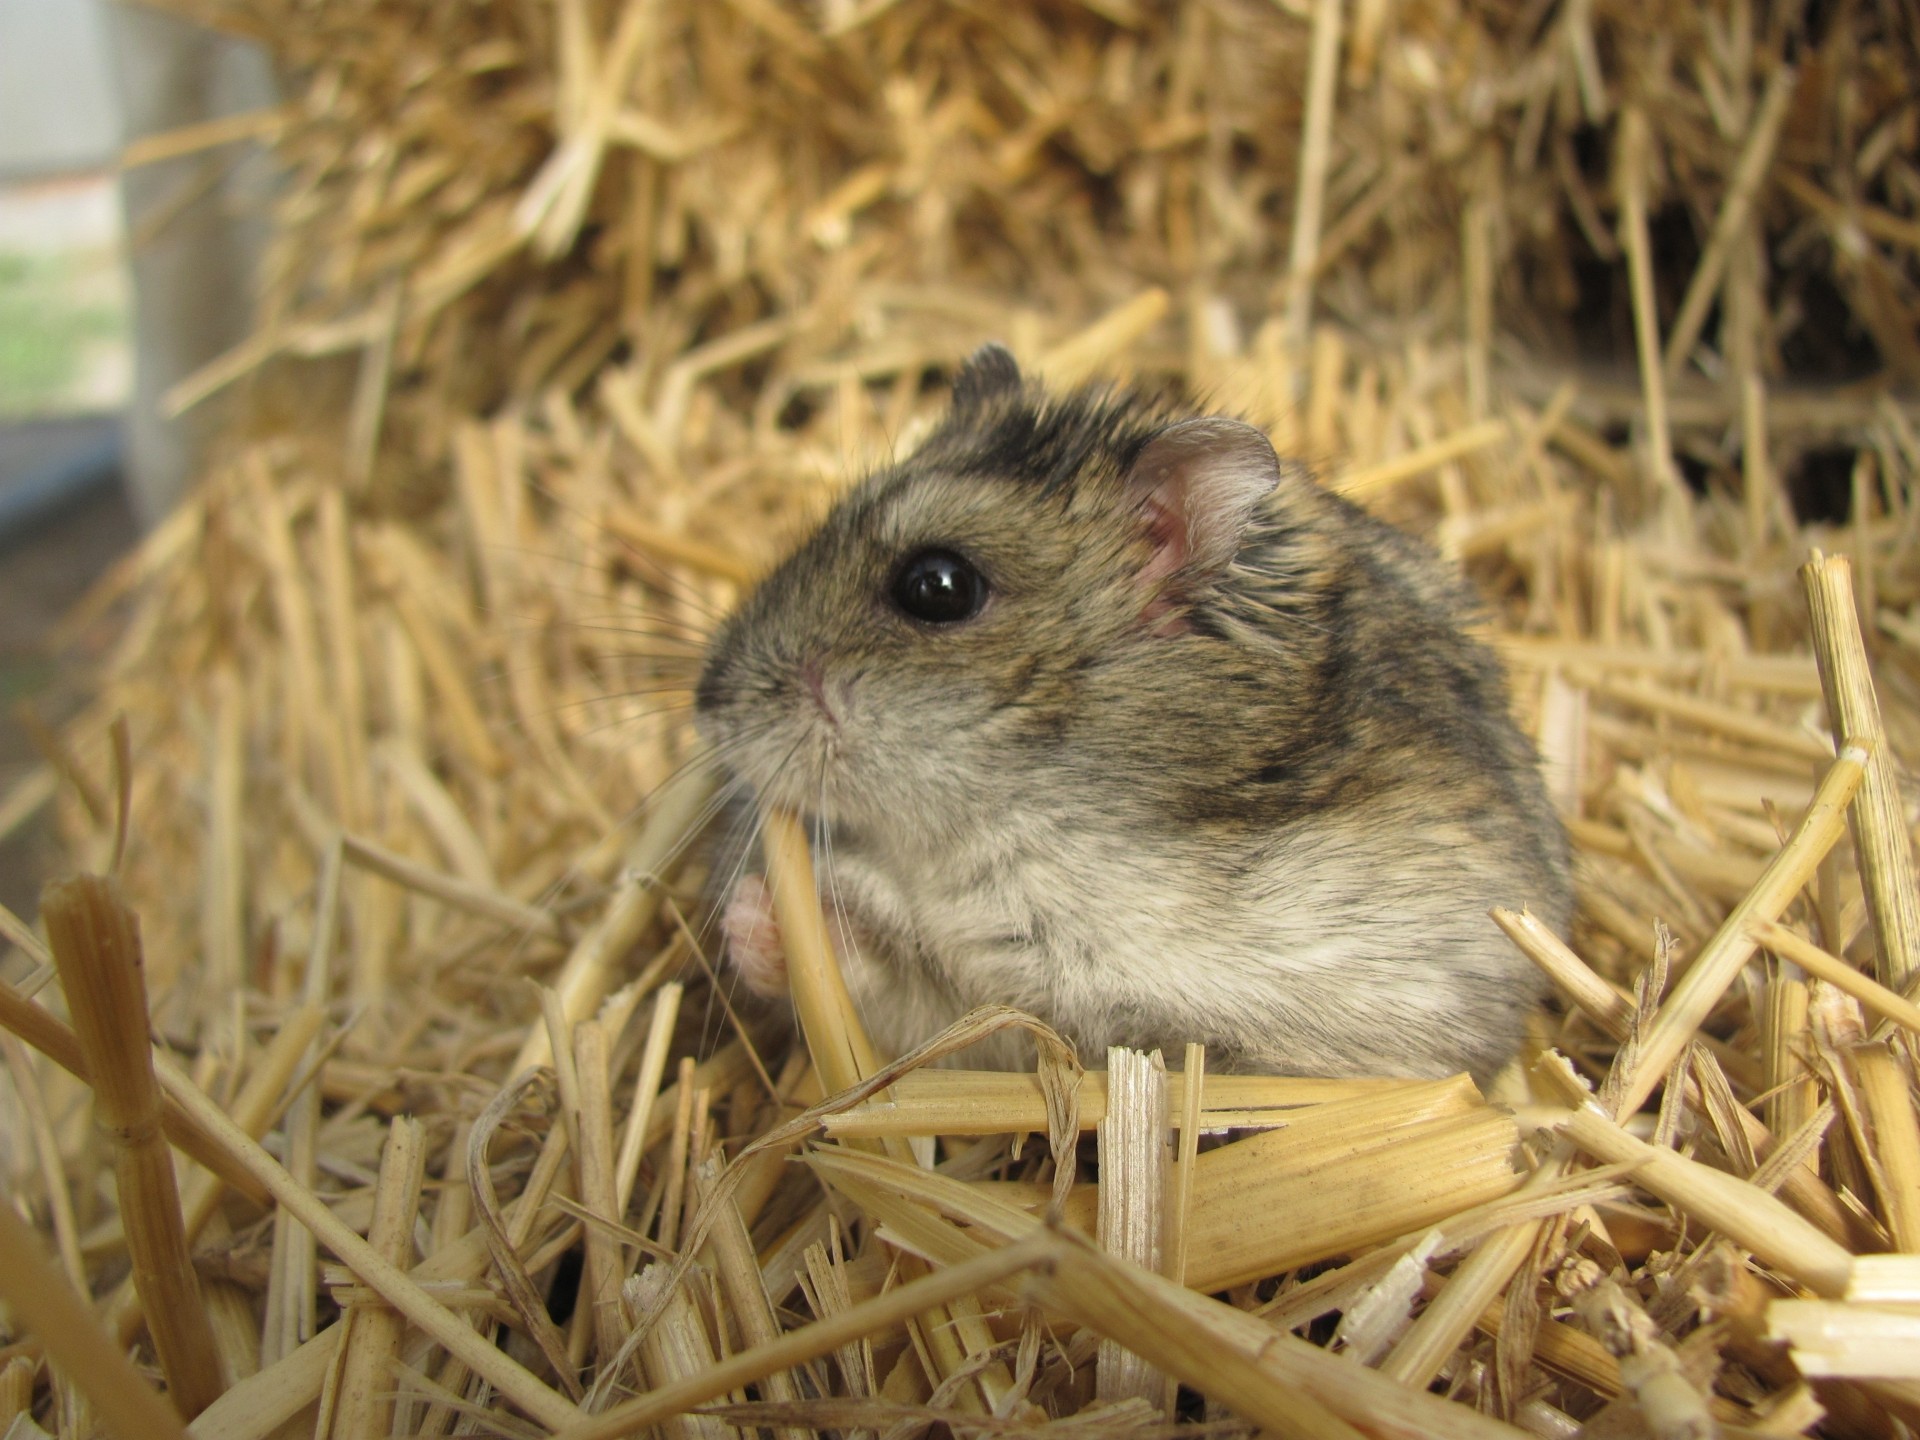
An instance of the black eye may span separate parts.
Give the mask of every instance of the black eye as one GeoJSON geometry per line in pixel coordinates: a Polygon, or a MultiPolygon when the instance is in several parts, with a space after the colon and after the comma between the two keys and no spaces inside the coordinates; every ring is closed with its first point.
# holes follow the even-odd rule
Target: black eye
{"type": "Polygon", "coordinates": [[[897,570],[889,591],[891,601],[904,615],[924,623],[942,625],[953,624],[973,618],[983,608],[988,592],[987,580],[967,558],[948,550],[930,549],[910,555],[897,570]]]}

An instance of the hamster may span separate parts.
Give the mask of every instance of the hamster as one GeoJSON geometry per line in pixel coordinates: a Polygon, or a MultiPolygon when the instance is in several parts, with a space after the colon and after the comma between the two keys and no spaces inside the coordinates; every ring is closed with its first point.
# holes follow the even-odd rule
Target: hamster
{"type": "MultiPolygon", "coordinates": [[[[1128,391],[1093,388],[1057,395],[1024,378],[1008,351],[989,345],[958,373],[950,412],[917,452],[858,483],[804,542],[748,594],[712,639],[695,693],[696,723],[718,760],[762,804],[790,807],[812,826],[821,894],[851,993],[877,1043],[899,1054],[983,1003],[1014,1004],[1051,1024],[1096,1063],[1113,1043],[1179,1055],[1186,1041],[1206,1044],[1210,1067],[1267,1073],[1490,1077],[1516,1050],[1545,986],[1486,913],[1523,904],[1564,933],[1572,904],[1567,846],[1529,743],[1510,719],[1496,658],[1461,629],[1471,601],[1430,551],[1281,462],[1264,433],[1236,419],[1174,414],[1128,391]]],[[[742,864],[721,924],[734,967],[751,990],[777,995],[786,979],[765,883],[742,864]]],[[[1027,1046],[1010,1035],[967,1052],[967,1064],[1025,1065],[1027,1046]]]]}

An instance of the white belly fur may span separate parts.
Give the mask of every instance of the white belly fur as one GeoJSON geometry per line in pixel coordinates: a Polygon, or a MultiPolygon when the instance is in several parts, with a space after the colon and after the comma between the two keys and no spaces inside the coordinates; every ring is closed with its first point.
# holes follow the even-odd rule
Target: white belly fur
{"type": "MultiPolygon", "coordinates": [[[[1128,856],[1065,828],[995,837],[993,853],[873,851],[849,844],[820,859],[823,902],[844,912],[855,952],[844,957],[850,989],[875,1040],[894,1054],[910,1049],[979,1004],[1012,1004],[1054,1025],[1096,1066],[1110,1043],[1162,1047],[1175,1062],[1187,1039],[1210,1044],[1210,1063],[1295,1074],[1444,1073],[1476,1066],[1474,1035],[1513,1032],[1537,993],[1537,979],[1485,914],[1490,904],[1522,905],[1529,896],[1506,894],[1470,838],[1453,826],[1382,826],[1380,817],[1349,811],[1299,824],[1240,864],[1130,846],[1128,856]],[[1402,1036],[1420,1026],[1422,1060],[1409,1065],[1402,1036]],[[1433,1027],[1460,1028],[1460,1045],[1434,1047],[1433,1027]]],[[[968,1066],[1022,1067],[1032,1062],[1030,1042],[1007,1034],[957,1058],[968,1066]]]]}

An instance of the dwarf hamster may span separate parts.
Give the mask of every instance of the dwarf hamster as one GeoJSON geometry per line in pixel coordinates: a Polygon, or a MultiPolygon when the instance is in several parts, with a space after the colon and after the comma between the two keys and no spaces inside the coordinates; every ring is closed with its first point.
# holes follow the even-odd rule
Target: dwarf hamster
{"type": "MultiPolygon", "coordinates": [[[[1112,1043],[1165,1051],[1205,1042],[1210,1066],[1271,1073],[1488,1076],[1515,1052],[1543,984],[1487,916],[1490,905],[1526,906],[1564,932],[1571,905],[1567,847],[1529,744],[1509,717],[1497,660],[1460,628],[1471,607],[1463,588],[1423,546],[1283,464],[1262,432],[1236,419],[1178,414],[1118,388],[1051,394],[990,345],[958,373],[949,414],[918,450],[853,487],[805,542],[750,592],[712,640],[696,690],[696,722],[722,765],[762,803],[791,807],[812,824],[821,891],[850,989],[875,1040],[898,1054],[981,1003],[1011,1003],[1049,1022],[1097,1064],[1112,1043]]],[[[722,923],[735,968],[753,990],[779,992],[785,976],[764,883],[748,872],[735,885],[722,923]]],[[[984,1063],[1025,1063],[1012,1038],[984,1063]]]]}

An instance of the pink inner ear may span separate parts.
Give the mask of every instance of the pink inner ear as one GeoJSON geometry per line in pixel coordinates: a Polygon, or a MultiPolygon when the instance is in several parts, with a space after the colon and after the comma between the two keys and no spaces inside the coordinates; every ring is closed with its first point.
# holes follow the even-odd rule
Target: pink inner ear
{"type": "Polygon", "coordinates": [[[1150,596],[1140,618],[1154,634],[1163,637],[1184,633],[1190,628],[1176,613],[1174,597],[1165,583],[1185,565],[1189,554],[1186,518],[1168,505],[1165,493],[1171,486],[1164,482],[1145,501],[1142,511],[1152,549],[1147,562],[1137,574],[1136,583],[1150,596]]]}
{"type": "Polygon", "coordinates": [[[1185,518],[1168,502],[1164,485],[1147,497],[1142,512],[1153,551],[1137,579],[1143,587],[1153,585],[1171,576],[1185,564],[1189,554],[1185,518]]]}
{"type": "Polygon", "coordinates": [[[1150,440],[1135,460],[1127,481],[1152,549],[1136,580],[1149,597],[1142,615],[1158,635],[1180,633],[1188,628],[1178,614],[1180,598],[1169,584],[1178,577],[1199,587],[1220,576],[1230,564],[1257,503],[1279,483],[1279,464],[1265,435],[1245,423],[1218,417],[1204,417],[1173,424],[1150,440]]]}

